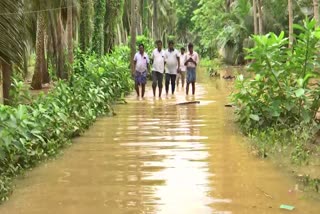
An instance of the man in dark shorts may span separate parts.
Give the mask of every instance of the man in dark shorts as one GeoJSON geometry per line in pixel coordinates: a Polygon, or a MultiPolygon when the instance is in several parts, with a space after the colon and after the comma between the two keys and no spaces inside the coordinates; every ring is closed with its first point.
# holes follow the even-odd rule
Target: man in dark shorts
{"type": "Polygon", "coordinates": [[[145,87],[147,79],[147,73],[149,64],[149,60],[148,56],[144,51],[144,46],[145,45],[141,44],[139,46],[139,51],[135,54],[134,58],[135,78],[135,89],[139,98],[140,94],[140,90],[139,87],[140,85],[142,89],[141,96],[143,99],[145,92],[145,87]]]}
{"type": "Polygon", "coordinates": [[[153,82],[152,86],[154,98],[156,95],[156,91],[157,85],[159,88],[159,97],[161,97],[163,85],[163,77],[165,62],[165,53],[163,49],[162,48],[162,41],[158,40],[157,42],[156,40],[157,47],[152,53],[151,57],[152,65],[152,78],[153,82]]]}
{"type": "Polygon", "coordinates": [[[180,69],[180,60],[179,53],[174,47],[174,43],[173,41],[169,41],[168,45],[169,45],[168,49],[165,53],[166,70],[165,81],[166,94],[168,95],[169,91],[169,86],[171,81],[171,85],[172,95],[174,95],[176,83],[176,80],[177,74],[180,69]]]}
{"type": "Polygon", "coordinates": [[[187,82],[186,93],[188,96],[189,92],[189,86],[191,83],[192,87],[192,93],[194,96],[195,92],[196,73],[196,69],[199,63],[199,55],[194,51],[193,50],[193,44],[191,43],[189,43],[188,48],[189,51],[187,52],[185,60],[185,66],[187,66],[187,82]]]}

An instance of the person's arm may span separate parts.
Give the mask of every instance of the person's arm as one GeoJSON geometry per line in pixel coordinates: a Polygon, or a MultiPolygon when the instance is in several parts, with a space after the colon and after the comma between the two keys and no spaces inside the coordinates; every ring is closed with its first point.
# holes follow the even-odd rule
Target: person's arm
{"type": "Polygon", "coordinates": [[[137,57],[135,54],[134,59],[134,65],[133,68],[134,66],[134,71],[136,71],[137,57]]]}
{"type": "Polygon", "coordinates": [[[163,57],[164,67],[164,71],[163,71],[165,74],[165,69],[166,63],[165,54],[163,57]]]}
{"type": "Polygon", "coordinates": [[[150,60],[148,56],[146,56],[147,64],[147,70],[150,71],[150,60]]]}
{"type": "Polygon", "coordinates": [[[188,60],[187,58],[187,54],[185,57],[185,61],[184,65],[187,66],[187,65],[190,61],[190,57],[188,60]]]}
{"type": "Polygon", "coordinates": [[[180,72],[180,57],[178,53],[177,54],[178,69],[178,72],[180,72]]]}
{"type": "Polygon", "coordinates": [[[190,62],[191,62],[196,65],[194,66],[197,66],[198,62],[198,55],[195,55],[196,60],[195,60],[192,58],[190,58],[190,62]]]}
{"type": "Polygon", "coordinates": [[[154,56],[155,56],[153,51],[150,59],[150,64],[153,65],[154,61],[154,56]]]}
{"type": "Polygon", "coordinates": [[[165,65],[164,69],[164,73],[166,73],[166,69],[167,59],[167,54],[165,51],[164,56],[164,67],[165,65]]]}
{"type": "Polygon", "coordinates": [[[196,67],[198,63],[197,64],[197,60],[193,60],[192,58],[192,61],[195,65],[196,67]]]}
{"type": "Polygon", "coordinates": [[[196,63],[195,61],[197,67],[197,65],[198,65],[200,61],[199,56],[200,55],[196,54],[196,63]]]}

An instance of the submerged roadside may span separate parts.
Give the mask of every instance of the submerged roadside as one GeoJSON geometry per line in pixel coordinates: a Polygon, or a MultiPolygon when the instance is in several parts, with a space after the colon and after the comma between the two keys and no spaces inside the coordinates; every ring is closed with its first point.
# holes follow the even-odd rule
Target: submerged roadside
{"type": "MultiPolygon", "coordinates": [[[[244,103],[240,106],[236,104],[235,94],[239,96],[244,96],[244,91],[249,90],[246,85],[238,85],[244,78],[249,80],[254,73],[248,72],[248,67],[240,66],[226,66],[219,60],[207,61],[203,65],[206,69],[207,74],[213,78],[223,78],[227,76],[236,77],[234,78],[228,78],[224,81],[231,81],[234,85],[230,97],[231,101],[226,107],[232,107],[236,118],[236,122],[240,130],[248,139],[250,149],[253,154],[261,158],[270,160],[277,166],[295,178],[298,184],[297,191],[306,191],[312,193],[311,195],[320,199],[320,142],[318,134],[319,126],[316,121],[309,124],[303,124],[293,127],[278,124],[268,127],[261,127],[257,126],[249,128],[244,127],[250,123],[259,123],[259,120],[252,113],[242,112],[238,110],[246,107],[252,103],[244,103]],[[245,124],[239,118],[247,121],[245,124]]],[[[248,100],[253,99],[257,99],[254,105],[259,105],[260,99],[254,96],[248,96],[248,100]]],[[[256,81],[252,79],[252,82],[256,81]]]]}
{"type": "Polygon", "coordinates": [[[235,107],[236,120],[242,132],[250,138],[257,154],[262,157],[273,157],[279,160],[279,165],[282,165],[290,171],[310,189],[319,192],[319,166],[320,148],[317,136],[320,130],[320,126],[319,122],[316,118],[320,104],[320,83],[313,80],[318,78],[319,62],[317,46],[314,46],[320,42],[320,37],[317,33],[319,29],[315,28],[315,21],[306,19],[303,24],[294,26],[299,30],[299,35],[296,42],[291,46],[288,45],[288,40],[283,32],[278,35],[272,33],[262,36],[253,36],[253,40],[255,44],[253,48],[247,49],[246,58],[250,62],[246,68],[246,72],[250,75],[238,75],[235,81],[235,89],[231,96],[231,99],[235,107]]]}
{"type": "Polygon", "coordinates": [[[19,104],[12,106],[4,106],[0,105],[0,120],[1,118],[0,130],[0,201],[6,201],[13,190],[12,183],[15,177],[25,170],[32,168],[40,162],[55,155],[66,145],[70,144],[73,137],[77,136],[85,130],[95,121],[98,116],[113,112],[112,105],[131,91],[133,85],[132,83],[130,70],[128,68],[128,62],[123,56],[125,53],[121,50],[116,50],[112,55],[99,57],[92,55],[78,53],[74,65],[74,73],[71,79],[67,81],[60,81],[48,94],[39,96],[29,104],[19,104]]]}

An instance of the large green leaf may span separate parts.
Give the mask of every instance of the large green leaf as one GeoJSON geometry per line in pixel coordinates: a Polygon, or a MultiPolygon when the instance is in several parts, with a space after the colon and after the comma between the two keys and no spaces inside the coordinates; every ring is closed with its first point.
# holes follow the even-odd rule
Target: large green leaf
{"type": "Polygon", "coordinates": [[[297,97],[300,97],[304,95],[305,91],[303,88],[301,88],[297,90],[296,89],[295,93],[297,97]]]}
{"type": "Polygon", "coordinates": [[[261,118],[257,115],[253,114],[251,114],[250,117],[252,120],[259,121],[260,119],[261,118]]]}

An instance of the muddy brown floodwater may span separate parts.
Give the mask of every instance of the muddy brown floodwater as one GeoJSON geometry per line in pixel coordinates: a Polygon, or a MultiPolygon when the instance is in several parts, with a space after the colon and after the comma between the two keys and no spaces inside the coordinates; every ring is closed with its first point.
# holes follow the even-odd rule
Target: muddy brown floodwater
{"type": "Polygon", "coordinates": [[[117,116],[100,118],[83,136],[76,139],[71,147],[66,149],[63,155],[38,167],[17,182],[17,186],[9,201],[0,206],[0,214],[193,214],[230,213],[251,214],[275,214],[279,213],[320,214],[320,202],[311,199],[297,189],[293,178],[268,161],[259,159],[250,154],[244,138],[236,129],[233,119],[232,109],[224,107],[233,84],[224,80],[203,78],[200,84],[195,98],[185,96],[180,88],[176,95],[161,100],[152,98],[150,89],[145,100],[137,100],[134,95],[128,97],[128,105],[120,105],[116,107],[117,116]],[[279,210],[281,203],[296,206],[294,211],[279,210]],[[178,102],[199,100],[201,104],[174,105],[178,102]]]}

